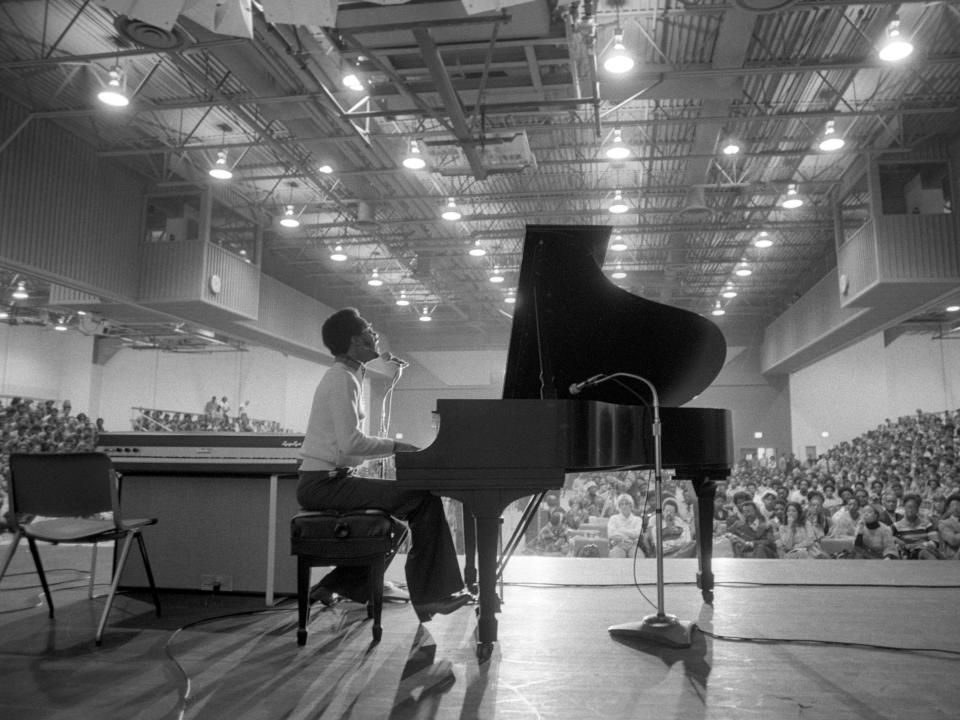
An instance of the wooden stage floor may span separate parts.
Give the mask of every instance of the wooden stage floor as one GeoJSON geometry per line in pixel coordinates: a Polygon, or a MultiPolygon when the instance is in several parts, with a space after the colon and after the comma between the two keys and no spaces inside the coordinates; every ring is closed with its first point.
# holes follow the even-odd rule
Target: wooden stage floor
{"type": "MultiPolygon", "coordinates": [[[[674,649],[647,641],[612,639],[608,626],[638,620],[656,610],[634,588],[632,560],[515,557],[508,568],[498,645],[490,661],[479,665],[475,655],[475,615],[469,607],[421,626],[406,604],[385,605],[383,642],[372,646],[364,610],[350,602],[314,612],[306,647],[295,643],[296,609],[292,602],[265,609],[261,598],[228,595],[163,593],[164,617],[156,618],[146,595],[119,596],[99,649],[92,640],[102,601],[86,598],[87,548],[40,547],[55,585],[56,621],[48,620],[27,549],[22,547],[0,589],[0,699],[3,717],[233,720],[314,719],[618,719],[623,718],[892,719],[960,718],[960,624],[957,617],[960,562],[716,560],[717,589],[713,607],[704,604],[694,584],[695,560],[666,560],[665,611],[696,623],[690,648],[674,649]]],[[[655,562],[641,559],[636,566],[643,592],[656,603],[655,562]]],[[[402,555],[388,573],[402,581],[402,555]]]]}

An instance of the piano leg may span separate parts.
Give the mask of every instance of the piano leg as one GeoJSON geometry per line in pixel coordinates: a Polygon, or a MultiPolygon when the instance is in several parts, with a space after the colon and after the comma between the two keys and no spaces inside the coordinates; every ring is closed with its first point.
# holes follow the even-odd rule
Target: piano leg
{"type": "Polygon", "coordinates": [[[478,639],[476,651],[478,659],[482,662],[489,660],[492,654],[494,644],[497,640],[498,623],[496,614],[500,612],[500,599],[497,594],[497,564],[499,531],[501,520],[500,516],[477,516],[476,521],[479,582],[478,613],[478,639]]]}
{"type": "Polygon", "coordinates": [[[704,601],[711,605],[714,598],[714,577],[712,570],[713,526],[715,497],[716,493],[716,484],[711,477],[693,481],[694,488],[697,496],[696,516],[697,528],[697,548],[698,562],[697,585],[701,590],[704,601]]]}
{"type": "Polygon", "coordinates": [[[473,594],[477,594],[477,575],[476,562],[477,538],[476,519],[467,506],[462,505],[465,562],[464,567],[464,580],[466,588],[473,594]]]}

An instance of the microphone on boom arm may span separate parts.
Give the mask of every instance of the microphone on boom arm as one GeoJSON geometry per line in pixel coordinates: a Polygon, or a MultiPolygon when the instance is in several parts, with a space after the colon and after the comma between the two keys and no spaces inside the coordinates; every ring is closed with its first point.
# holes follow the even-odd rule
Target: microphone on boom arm
{"type": "Polygon", "coordinates": [[[605,380],[607,376],[603,374],[598,374],[580,382],[571,384],[568,390],[571,395],[576,395],[586,388],[596,385],[605,380]]]}
{"type": "Polygon", "coordinates": [[[386,362],[391,363],[401,368],[405,368],[409,366],[409,362],[403,359],[391,354],[390,352],[384,352],[379,356],[381,360],[386,362]]]}

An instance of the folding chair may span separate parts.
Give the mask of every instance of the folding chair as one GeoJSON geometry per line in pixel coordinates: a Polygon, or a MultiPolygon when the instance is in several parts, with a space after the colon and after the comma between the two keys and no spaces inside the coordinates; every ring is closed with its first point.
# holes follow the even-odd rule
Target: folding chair
{"type": "Polygon", "coordinates": [[[54,617],[53,602],[36,544],[38,540],[51,543],[93,543],[89,595],[92,600],[97,556],[97,543],[104,541],[123,541],[116,563],[110,588],[95,637],[96,644],[100,646],[103,631],[132,542],[136,538],[152,593],[157,615],[160,616],[160,603],[141,532],[142,527],[156,524],[156,518],[124,519],[120,509],[117,478],[108,455],[92,452],[65,454],[14,454],[10,456],[9,519],[15,536],[0,570],[0,582],[7,570],[21,538],[26,538],[47,600],[50,618],[54,617]],[[104,512],[113,514],[104,519],[104,512]]]}

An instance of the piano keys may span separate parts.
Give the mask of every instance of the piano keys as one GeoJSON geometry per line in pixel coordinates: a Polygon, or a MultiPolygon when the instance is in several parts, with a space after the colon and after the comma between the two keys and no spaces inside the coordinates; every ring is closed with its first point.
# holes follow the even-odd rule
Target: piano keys
{"type": "MultiPolygon", "coordinates": [[[[425,489],[460,500],[474,520],[478,587],[478,657],[489,658],[495,640],[500,602],[496,589],[500,516],[507,505],[518,498],[563,486],[565,472],[654,465],[651,395],[644,383],[626,380],[599,384],[576,393],[570,387],[592,376],[624,372],[642,376],[656,386],[661,405],[663,467],[673,469],[676,477],[693,480],[697,495],[698,583],[706,601],[712,601],[712,527],[715,480],[728,476],[733,461],[732,426],[729,410],[680,407],[706,388],[722,367],[727,349],[721,332],[712,322],[698,315],[641,298],[614,286],[601,271],[610,228],[567,226],[527,226],[502,400],[438,400],[440,427],[433,444],[421,451],[396,455],[397,481],[410,489],[425,489]]],[[[467,532],[467,582],[473,579],[473,533],[467,532]]]]}

